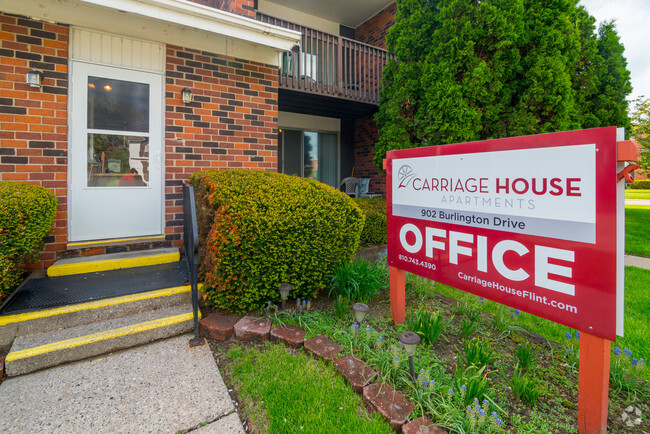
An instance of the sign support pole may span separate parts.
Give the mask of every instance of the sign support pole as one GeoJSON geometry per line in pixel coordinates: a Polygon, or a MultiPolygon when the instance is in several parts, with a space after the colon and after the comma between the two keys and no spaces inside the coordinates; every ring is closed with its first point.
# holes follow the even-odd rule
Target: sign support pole
{"type": "Polygon", "coordinates": [[[390,295],[392,319],[397,324],[401,324],[405,323],[405,271],[391,265],[389,268],[390,278],[390,295]]]}
{"type": "Polygon", "coordinates": [[[606,433],[607,429],[608,401],[610,362],[610,341],[582,332],[580,337],[579,373],[578,392],[578,432],[583,433],[606,433]]]}

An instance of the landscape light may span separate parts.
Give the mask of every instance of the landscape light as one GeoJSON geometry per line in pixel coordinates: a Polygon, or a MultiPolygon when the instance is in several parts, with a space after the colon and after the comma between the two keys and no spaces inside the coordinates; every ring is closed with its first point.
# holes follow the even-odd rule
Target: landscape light
{"type": "Polygon", "coordinates": [[[413,359],[417,345],[421,342],[420,336],[415,333],[410,331],[406,331],[399,336],[399,340],[402,344],[409,357],[409,364],[411,376],[414,380],[416,379],[415,375],[413,359]]]}

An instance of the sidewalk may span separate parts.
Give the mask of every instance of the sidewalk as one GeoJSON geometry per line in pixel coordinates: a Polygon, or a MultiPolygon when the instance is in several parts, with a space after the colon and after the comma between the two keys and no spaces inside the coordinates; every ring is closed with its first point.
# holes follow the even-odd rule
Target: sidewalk
{"type": "Polygon", "coordinates": [[[5,380],[0,386],[0,407],[3,413],[0,419],[0,432],[102,432],[113,433],[174,432],[193,429],[199,434],[220,433],[245,433],[230,396],[207,344],[189,349],[190,334],[176,337],[97,358],[65,365],[5,380]]]}
{"type": "Polygon", "coordinates": [[[625,205],[643,205],[650,206],[650,200],[646,199],[625,199],[625,205]]]}
{"type": "Polygon", "coordinates": [[[645,269],[650,270],[650,258],[638,256],[630,255],[625,255],[625,266],[632,266],[645,269]]]}

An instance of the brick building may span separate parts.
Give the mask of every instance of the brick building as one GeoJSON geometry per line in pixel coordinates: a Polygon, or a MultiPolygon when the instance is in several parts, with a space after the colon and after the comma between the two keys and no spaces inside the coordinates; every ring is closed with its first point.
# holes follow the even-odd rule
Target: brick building
{"type": "Polygon", "coordinates": [[[352,5],[339,1],[300,5],[289,0],[142,0],[42,0],[38,1],[4,0],[0,9],[0,179],[39,184],[54,191],[59,201],[58,213],[39,266],[48,266],[58,258],[180,245],[182,229],[181,185],[194,171],[224,167],[276,171],[310,177],[335,186],[346,176],[369,177],[371,190],[384,192],[384,179],[371,160],[378,131],[372,118],[377,106],[382,69],[386,62],[385,35],[394,21],[395,5],[378,0],[365,0],[352,5]],[[28,84],[29,72],[41,85],[28,84]]]}

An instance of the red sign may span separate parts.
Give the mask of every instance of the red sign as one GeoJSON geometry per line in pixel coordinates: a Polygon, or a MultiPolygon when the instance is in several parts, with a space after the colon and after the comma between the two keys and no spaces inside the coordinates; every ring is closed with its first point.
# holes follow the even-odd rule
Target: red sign
{"type": "Polygon", "coordinates": [[[616,160],[616,128],[604,128],[393,151],[387,153],[388,187],[388,261],[390,265],[612,341],[616,335],[616,160]]]}

